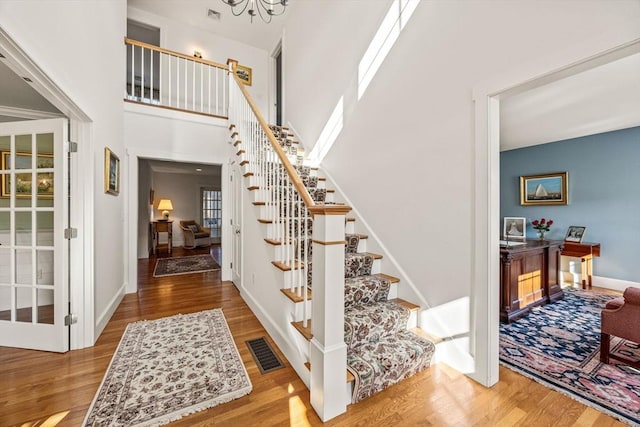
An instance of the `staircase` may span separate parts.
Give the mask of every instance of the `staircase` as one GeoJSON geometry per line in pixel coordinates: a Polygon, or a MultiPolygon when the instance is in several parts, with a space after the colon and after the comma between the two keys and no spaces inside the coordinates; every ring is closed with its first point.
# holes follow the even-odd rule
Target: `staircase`
{"type": "MultiPolygon", "coordinates": [[[[366,252],[366,235],[354,232],[355,221],[348,218],[345,225],[344,282],[344,342],[347,347],[347,379],[353,379],[350,402],[356,403],[428,367],[435,350],[435,344],[408,329],[417,327],[418,306],[397,298],[390,299],[391,287],[397,285],[400,279],[379,273],[382,255],[366,252]]],[[[291,252],[295,255],[287,261],[272,260],[273,265],[284,272],[282,293],[294,304],[303,306],[297,312],[302,316],[302,320],[292,322],[292,326],[308,340],[313,338],[311,327],[311,314],[307,306],[312,297],[313,246],[310,239],[304,240],[313,233],[313,221],[311,217],[304,217],[302,203],[293,203],[292,207],[275,200],[288,199],[290,189],[285,189],[281,186],[284,166],[276,166],[274,172],[267,172],[266,185],[269,189],[264,200],[256,200],[253,204],[262,208],[259,221],[267,226],[274,227],[282,226],[287,230],[285,239],[274,239],[267,236],[266,243],[291,252]]],[[[303,152],[287,128],[271,125],[270,130],[282,149],[292,161],[296,176],[303,184],[316,205],[342,205],[333,199],[334,192],[326,188],[326,180],[318,175],[318,169],[303,165],[303,152]]],[[[234,128],[232,134],[241,165],[246,160],[240,137],[234,128]]],[[[259,190],[260,185],[253,181],[248,184],[249,189],[259,190]]],[[[251,180],[256,174],[248,170],[244,175],[251,180]]]]}

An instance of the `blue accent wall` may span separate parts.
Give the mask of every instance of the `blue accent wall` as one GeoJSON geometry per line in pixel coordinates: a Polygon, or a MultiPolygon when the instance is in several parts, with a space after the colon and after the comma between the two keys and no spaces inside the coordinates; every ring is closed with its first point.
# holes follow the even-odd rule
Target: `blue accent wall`
{"type": "Polygon", "coordinates": [[[545,238],[563,240],[569,225],[587,226],[583,242],[601,242],[601,257],[594,261],[594,275],[616,279],[640,282],[640,126],[627,129],[502,152],[500,156],[501,184],[501,231],[503,216],[527,217],[527,237],[535,238],[535,231],[531,226],[531,220],[543,218],[552,219],[554,223],[545,238]],[[520,176],[559,172],[568,172],[568,205],[552,206],[520,206],[520,176]]]}

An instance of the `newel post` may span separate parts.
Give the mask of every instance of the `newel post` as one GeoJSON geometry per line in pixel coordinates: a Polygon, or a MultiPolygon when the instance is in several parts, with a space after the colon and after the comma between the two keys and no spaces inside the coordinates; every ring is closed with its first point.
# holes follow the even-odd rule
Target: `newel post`
{"type": "Polygon", "coordinates": [[[346,360],[347,350],[344,341],[344,287],[345,215],[352,209],[346,206],[312,206],[308,209],[314,217],[313,230],[313,258],[312,281],[313,287],[312,308],[313,318],[311,327],[313,335],[310,348],[311,375],[310,380],[310,398],[312,406],[322,420],[326,421],[346,411],[347,396],[346,371],[346,360]]]}

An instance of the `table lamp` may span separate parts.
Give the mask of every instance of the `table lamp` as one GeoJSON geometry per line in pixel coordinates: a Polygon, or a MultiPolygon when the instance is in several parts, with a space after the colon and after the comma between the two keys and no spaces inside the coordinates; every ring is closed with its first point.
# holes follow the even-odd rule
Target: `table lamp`
{"type": "Polygon", "coordinates": [[[169,216],[169,211],[174,209],[173,208],[172,203],[170,199],[161,199],[159,203],[157,208],[158,210],[162,210],[163,220],[168,220],[169,216]]]}

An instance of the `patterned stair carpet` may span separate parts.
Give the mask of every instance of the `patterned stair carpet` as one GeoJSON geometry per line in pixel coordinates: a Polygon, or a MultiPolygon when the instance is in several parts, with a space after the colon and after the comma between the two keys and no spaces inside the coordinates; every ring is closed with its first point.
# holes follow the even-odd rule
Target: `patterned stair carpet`
{"type": "MultiPolygon", "coordinates": [[[[540,307],[525,317],[510,324],[500,324],[500,362],[505,366],[596,409],[631,425],[640,425],[640,371],[616,361],[605,365],[599,361],[600,329],[600,313],[606,302],[615,296],[568,289],[563,300],[540,307]]],[[[640,359],[640,345],[612,337],[611,348],[613,353],[633,359],[640,359]]]]}
{"type": "Polygon", "coordinates": [[[215,309],[184,315],[178,315],[150,321],[135,322],[128,325],[84,420],[83,426],[160,426],[195,412],[210,408],[251,393],[252,386],[221,309],[215,309]]]}
{"type": "MultiPolygon", "coordinates": [[[[388,300],[390,286],[390,282],[372,275],[374,258],[371,254],[357,252],[360,240],[359,234],[346,234],[345,239],[345,340],[347,347],[347,369],[356,377],[352,397],[353,404],[360,401],[428,367],[435,351],[435,345],[430,341],[407,330],[407,324],[410,312],[407,308],[388,300]]],[[[301,165],[302,158],[298,156],[295,168],[302,181],[317,204],[327,204],[326,200],[327,192],[325,188],[318,188],[318,177],[311,175],[311,168],[301,165]]],[[[272,127],[283,148],[289,152],[295,149],[290,143],[291,136],[280,128],[272,127]]],[[[311,286],[312,263],[309,259],[307,282],[311,286]]],[[[291,232],[295,237],[299,225],[295,224],[291,232]]],[[[307,226],[310,231],[313,223],[309,222],[307,226]]]]}

